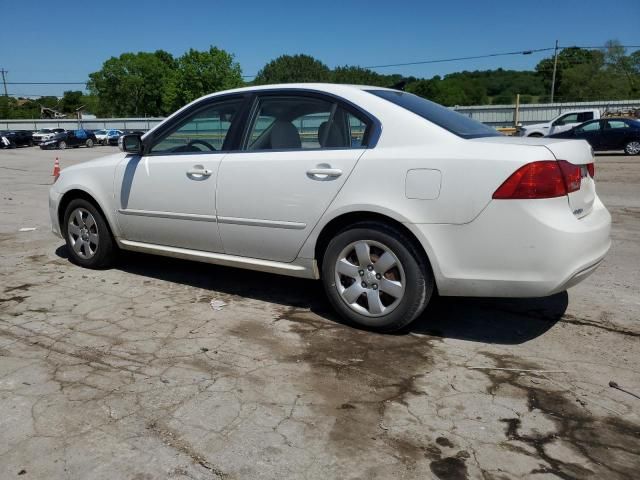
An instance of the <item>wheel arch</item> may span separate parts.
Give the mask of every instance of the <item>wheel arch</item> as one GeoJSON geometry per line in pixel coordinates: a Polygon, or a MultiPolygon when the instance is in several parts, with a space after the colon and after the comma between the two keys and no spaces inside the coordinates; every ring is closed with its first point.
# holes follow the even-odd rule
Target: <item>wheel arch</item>
{"type": "Polygon", "coordinates": [[[64,222],[64,214],[70,202],[76,199],[84,199],[93,205],[103,217],[111,235],[114,239],[116,237],[111,220],[108,215],[105,214],[105,210],[96,199],[96,198],[85,190],[77,188],[72,188],[63,194],[58,203],[57,216],[60,227],[61,234],[63,234],[64,222]]]}
{"type": "Polygon", "coordinates": [[[323,226],[316,239],[314,247],[314,258],[318,265],[322,265],[323,256],[327,246],[331,239],[339,232],[353,224],[365,222],[376,222],[385,224],[393,227],[405,235],[414,245],[417,250],[422,254],[424,259],[434,275],[434,282],[437,289],[439,267],[433,262],[434,256],[428,245],[425,249],[424,243],[419,240],[415,231],[410,228],[410,224],[404,223],[385,214],[372,211],[364,211],[360,210],[343,213],[333,218],[323,226]]]}

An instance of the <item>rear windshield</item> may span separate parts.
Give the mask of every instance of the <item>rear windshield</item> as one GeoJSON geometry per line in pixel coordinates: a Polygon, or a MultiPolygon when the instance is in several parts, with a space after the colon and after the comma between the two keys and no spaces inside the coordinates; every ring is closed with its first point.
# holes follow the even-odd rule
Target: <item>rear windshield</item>
{"type": "Polygon", "coordinates": [[[468,117],[443,106],[407,92],[387,90],[366,90],[370,93],[391,102],[412,112],[462,138],[474,138],[496,136],[502,135],[492,128],[468,117]]]}

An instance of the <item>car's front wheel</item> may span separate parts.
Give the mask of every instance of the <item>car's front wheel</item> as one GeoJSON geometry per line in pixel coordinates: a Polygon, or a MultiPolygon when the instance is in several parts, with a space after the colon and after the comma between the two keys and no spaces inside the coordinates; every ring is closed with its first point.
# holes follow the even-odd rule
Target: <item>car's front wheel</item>
{"type": "Polygon", "coordinates": [[[86,147],[91,148],[94,146],[94,143],[92,139],[87,139],[85,143],[86,147]]]}
{"type": "Polygon", "coordinates": [[[63,228],[63,232],[69,254],[74,263],[87,268],[103,268],[109,266],[113,261],[116,250],[113,239],[103,215],[92,203],[84,199],[76,199],[71,201],[65,210],[63,228]]]}
{"type": "Polygon", "coordinates": [[[627,155],[636,155],[640,154],[640,141],[629,141],[625,146],[624,150],[627,155]]]}
{"type": "Polygon", "coordinates": [[[337,234],[328,244],[322,261],[322,274],[324,287],[331,303],[341,316],[354,325],[376,330],[388,332],[400,329],[412,322],[424,309],[432,296],[434,286],[433,275],[425,257],[411,239],[399,230],[384,223],[367,222],[355,225],[337,234]]]}
{"type": "Polygon", "coordinates": [[[65,141],[60,141],[58,144],[58,148],[63,150],[66,149],[67,145],[65,141]]]}

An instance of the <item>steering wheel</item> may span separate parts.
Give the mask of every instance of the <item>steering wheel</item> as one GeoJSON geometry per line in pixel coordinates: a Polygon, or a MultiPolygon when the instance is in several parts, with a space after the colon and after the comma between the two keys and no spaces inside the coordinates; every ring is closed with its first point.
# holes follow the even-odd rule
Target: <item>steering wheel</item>
{"type": "Polygon", "coordinates": [[[217,151],[215,150],[217,149],[207,142],[203,140],[197,139],[195,139],[188,142],[187,147],[191,147],[194,145],[199,144],[203,145],[212,151],[217,151]]]}

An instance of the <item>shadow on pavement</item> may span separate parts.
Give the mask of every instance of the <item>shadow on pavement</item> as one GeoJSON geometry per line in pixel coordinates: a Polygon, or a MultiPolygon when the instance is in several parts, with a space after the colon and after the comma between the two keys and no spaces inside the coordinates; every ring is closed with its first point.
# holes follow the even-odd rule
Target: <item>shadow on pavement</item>
{"type": "MultiPolygon", "coordinates": [[[[434,297],[424,313],[401,334],[416,333],[445,338],[453,338],[476,342],[499,344],[520,344],[540,336],[553,327],[562,317],[568,305],[568,296],[565,291],[552,296],[540,298],[510,298],[434,297]]],[[[279,304],[287,307],[308,308],[316,314],[332,322],[343,323],[326,300],[321,282],[277,275],[139,253],[123,252],[116,269],[132,274],[219,292],[279,304]]],[[[60,246],[55,253],[62,258],[68,258],[65,246],[60,246]]]]}

